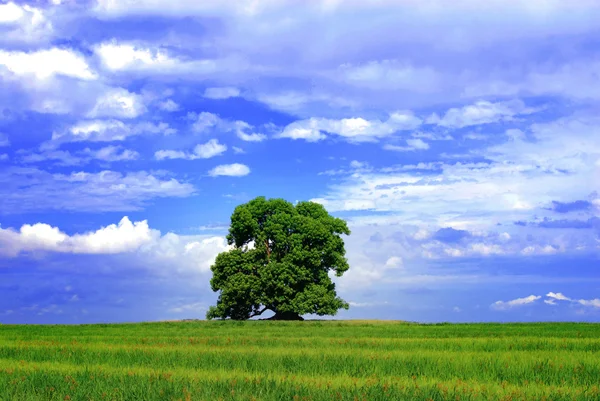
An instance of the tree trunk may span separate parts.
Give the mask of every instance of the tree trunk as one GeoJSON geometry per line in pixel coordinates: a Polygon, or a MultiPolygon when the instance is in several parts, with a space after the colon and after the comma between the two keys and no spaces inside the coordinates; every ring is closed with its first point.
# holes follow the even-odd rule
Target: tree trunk
{"type": "Polygon", "coordinates": [[[276,312],[275,315],[269,318],[263,320],[281,320],[294,321],[292,320],[299,321],[303,321],[304,319],[303,317],[296,313],[292,312],[276,312]]]}

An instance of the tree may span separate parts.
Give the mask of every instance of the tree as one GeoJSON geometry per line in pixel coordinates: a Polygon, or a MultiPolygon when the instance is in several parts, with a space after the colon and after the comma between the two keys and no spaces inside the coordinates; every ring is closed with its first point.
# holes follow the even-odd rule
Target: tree
{"type": "Polygon", "coordinates": [[[210,306],[206,319],[227,318],[242,320],[257,316],[268,310],[275,312],[273,320],[302,320],[302,314],[335,315],[339,309],[349,309],[349,304],[337,296],[335,286],[328,273],[332,270],[338,278],[349,269],[341,234],[349,235],[350,231],[345,221],[331,216],[322,205],[312,202],[299,202],[295,206],[282,199],[269,199],[258,197],[245,204],[236,207],[231,217],[231,223],[227,237],[228,243],[234,247],[229,251],[220,253],[211,267],[213,274],[210,284],[213,291],[220,291],[216,306],[210,306]]]}

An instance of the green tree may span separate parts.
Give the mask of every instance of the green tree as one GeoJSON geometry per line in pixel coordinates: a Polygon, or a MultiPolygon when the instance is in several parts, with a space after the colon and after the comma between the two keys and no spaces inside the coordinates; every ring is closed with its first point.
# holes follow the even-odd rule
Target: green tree
{"type": "Polygon", "coordinates": [[[332,270],[339,278],[349,267],[345,254],[344,242],[340,234],[351,234],[345,221],[330,215],[321,204],[310,202],[300,202],[294,205],[282,199],[267,199],[259,197],[245,204],[236,207],[231,217],[231,225],[226,239],[233,249],[219,254],[211,268],[213,276],[210,282],[212,290],[220,292],[216,306],[210,306],[206,319],[223,318],[242,320],[257,316],[268,310],[275,312],[274,320],[302,320],[302,314],[335,315],[339,309],[349,309],[349,304],[337,296],[335,286],[328,273],[332,270]]]}

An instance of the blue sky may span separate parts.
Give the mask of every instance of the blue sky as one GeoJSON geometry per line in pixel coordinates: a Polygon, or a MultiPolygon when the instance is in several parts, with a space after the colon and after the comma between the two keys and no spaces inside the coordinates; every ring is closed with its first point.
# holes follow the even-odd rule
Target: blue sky
{"type": "Polygon", "coordinates": [[[257,196],[316,201],[348,221],[353,234],[346,238],[350,270],[336,282],[339,294],[352,305],[337,318],[398,319],[421,321],[524,321],[557,320],[599,321],[600,315],[600,6],[596,1],[455,1],[450,8],[445,1],[272,0],[256,1],[110,0],[84,1],[0,2],[0,323],[71,323],[202,318],[217,296],[209,289],[210,265],[218,253],[228,249],[224,238],[233,207],[257,196]]]}

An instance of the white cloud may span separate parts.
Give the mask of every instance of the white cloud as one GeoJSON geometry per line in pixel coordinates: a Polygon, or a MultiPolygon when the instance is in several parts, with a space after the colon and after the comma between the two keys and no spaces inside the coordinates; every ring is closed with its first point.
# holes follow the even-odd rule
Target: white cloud
{"type": "Polygon", "coordinates": [[[394,269],[403,267],[403,261],[401,257],[397,256],[393,256],[389,258],[388,259],[385,264],[385,267],[390,269],[394,269]]]}
{"type": "Polygon", "coordinates": [[[253,128],[250,124],[242,121],[236,121],[232,124],[234,124],[234,129],[236,133],[237,137],[244,141],[253,142],[259,142],[263,141],[267,139],[266,135],[258,133],[247,132],[253,128]]]}
{"type": "MultiPolygon", "coordinates": [[[[146,220],[135,222],[130,221],[128,217],[123,217],[118,224],[111,224],[94,231],[78,234],[68,235],[57,228],[44,223],[25,224],[18,230],[0,228],[0,257],[16,257],[24,253],[37,252],[104,255],[111,254],[128,254],[138,264],[163,274],[169,275],[174,272],[187,273],[207,273],[217,254],[231,248],[224,237],[214,236],[183,236],[172,233],[161,235],[160,231],[150,228],[146,220]]],[[[75,301],[79,298],[75,295],[70,297],[70,301],[75,301]]],[[[64,290],[68,292],[73,288],[68,287],[64,290]]]]}
{"type": "Polygon", "coordinates": [[[21,252],[39,250],[67,253],[107,254],[133,251],[140,247],[143,243],[151,241],[153,235],[146,221],[133,223],[125,216],[117,225],[113,224],[103,227],[96,231],[83,234],[77,234],[70,236],[62,232],[57,228],[44,223],[28,224],[23,225],[19,231],[15,231],[8,229],[0,229],[0,242],[8,245],[7,250],[11,255],[15,256],[21,252]]]}
{"type": "Polygon", "coordinates": [[[518,100],[494,103],[482,100],[470,105],[459,108],[455,108],[449,109],[441,119],[434,117],[430,117],[429,123],[434,123],[442,127],[455,128],[459,128],[503,121],[509,121],[513,120],[515,116],[522,114],[529,114],[535,111],[535,109],[527,108],[523,102],[518,100]]]}
{"type": "Polygon", "coordinates": [[[586,300],[581,299],[581,300],[576,301],[580,304],[584,306],[590,306],[596,308],[600,308],[600,299],[596,299],[586,300]]]}
{"type": "Polygon", "coordinates": [[[397,151],[409,151],[422,150],[426,150],[430,148],[429,144],[420,139],[407,139],[406,142],[408,146],[401,146],[389,144],[384,145],[383,148],[384,150],[397,151]]]}
{"type": "Polygon", "coordinates": [[[352,160],[350,163],[350,167],[352,168],[359,169],[363,168],[368,167],[368,163],[366,162],[361,162],[356,160],[352,160]]]}
{"type": "Polygon", "coordinates": [[[102,64],[107,70],[114,72],[124,72],[147,73],[157,75],[176,75],[185,74],[190,77],[201,77],[218,72],[220,68],[225,68],[225,64],[219,66],[214,60],[196,60],[188,61],[169,54],[166,50],[142,44],[139,45],[131,43],[120,43],[113,41],[103,43],[94,47],[95,54],[99,57],[102,64]]]}
{"type": "Polygon", "coordinates": [[[82,153],[88,155],[92,159],[110,162],[123,161],[135,160],[139,158],[139,153],[135,151],[127,149],[123,149],[118,146],[107,146],[96,150],[92,150],[88,148],[84,149],[82,153]]]}
{"type": "MultiPolygon", "coordinates": [[[[535,124],[530,128],[535,141],[514,140],[505,136],[504,142],[473,152],[489,161],[484,163],[476,163],[460,161],[444,163],[440,162],[416,165],[401,165],[363,171],[348,171],[318,199],[331,211],[342,211],[359,210],[402,214],[404,220],[458,228],[489,229],[498,223],[512,225],[515,221],[532,219],[534,214],[555,200],[586,199],[590,192],[599,191],[594,178],[599,171],[595,163],[600,159],[600,144],[593,139],[600,130],[600,122],[594,117],[572,117],[545,124],[535,124]]],[[[575,242],[560,243],[559,238],[541,238],[534,244],[522,244],[516,250],[517,238],[500,238],[506,245],[510,244],[510,253],[520,252],[528,246],[533,247],[525,251],[534,254],[550,254],[574,249],[575,242]]],[[[477,252],[497,252],[486,244],[476,249],[461,249],[462,253],[477,252]]],[[[585,241],[588,247],[591,241],[585,241]]]]}
{"type": "Polygon", "coordinates": [[[214,177],[219,176],[236,176],[236,177],[249,175],[250,171],[249,167],[245,165],[237,163],[233,163],[235,164],[221,165],[216,167],[209,171],[209,175],[214,177]]]}
{"type": "Polygon", "coordinates": [[[241,148],[233,146],[232,148],[235,154],[242,154],[247,153],[241,148]]]}
{"type": "Polygon", "coordinates": [[[219,143],[217,139],[212,139],[204,144],[197,144],[192,153],[187,153],[182,151],[162,150],[155,152],[155,157],[157,160],[174,159],[185,159],[190,160],[211,158],[223,154],[227,150],[227,146],[219,143]]]}
{"type": "Polygon", "coordinates": [[[88,117],[92,118],[103,117],[132,118],[138,117],[147,111],[146,107],[141,96],[130,92],[122,88],[112,88],[98,98],[92,110],[88,113],[88,117]]]}
{"type": "Polygon", "coordinates": [[[73,155],[68,151],[54,150],[50,150],[39,153],[24,154],[21,159],[23,163],[35,163],[47,161],[53,161],[60,165],[67,166],[71,166],[83,164],[86,162],[83,158],[73,155]]]}
{"type": "Polygon", "coordinates": [[[203,133],[212,128],[216,127],[222,121],[218,115],[208,112],[202,112],[198,114],[190,113],[187,118],[196,119],[192,125],[192,131],[199,133],[203,133]]]}
{"type": "Polygon", "coordinates": [[[4,183],[0,189],[0,208],[7,213],[48,210],[89,211],[129,211],[140,210],[149,200],[165,197],[186,197],[195,193],[194,186],[171,177],[166,173],[158,171],[151,173],[144,171],[122,173],[114,171],[106,170],[95,173],[83,172],[73,172],[69,174],[53,174],[34,168],[18,168],[12,167],[0,171],[0,181],[4,183]]]}
{"type": "Polygon", "coordinates": [[[0,155],[0,161],[4,161],[9,160],[9,155],[5,153],[1,154],[0,155]]]}
{"type": "Polygon", "coordinates": [[[66,142],[79,142],[83,141],[96,142],[101,142],[122,141],[131,136],[147,134],[158,134],[169,135],[177,132],[166,123],[161,122],[159,123],[143,122],[132,124],[127,124],[119,120],[112,119],[104,120],[97,120],[84,120],[77,123],[64,131],[54,132],[52,136],[52,141],[45,144],[48,148],[66,142]]]}
{"type": "Polygon", "coordinates": [[[178,104],[171,99],[166,99],[168,100],[163,101],[158,104],[159,109],[164,111],[171,112],[178,111],[180,108],[178,104]]]}
{"type": "Polygon", "coordinates": [[[532,295],[522,298],[518,298],[513,300],[507,301],[497,301],[491,305],[491,309],[501,310],[505,310],[533,303],[541,298],[541,296],[532,295]]]}
{"type": "Polygon", "coordinates": [[[0,4],[0,26],[4,26],[3,32],[0,41],[19,42],[31,42],[45,40],[52,36],[53,30],[52,25],[45,14],[44,10],[26,4],[20,5],[13,2],[9,2],[4,4],[0,4]]]}
{"type": "Polygon", "coordinates": [[[9,71],[14,74],[21,77],[33,77],[40,80],[44,80],[59,75],[85,80],[92,80],[97,78],[96,74],[92,71],[84,58],[76,52],[70,50],[54,48],[30,52],[10,51],[0,50],[0,66],[4,66],[9,71]]]}
{"type": "Polygon", "coordinates": [[[421,124],[421,120],[409,112],[400,112],[392,113],[386,121],[376,120],[368,120],[361,118],[347,118],[339,120],[320,118],[311,118],[307,120],[298,120],[286,126],[276,137],[280,138],[303,139],[309,142],[314,142],[325,139],[327,137],[326,133],[340,136],[351,142],[359,142],[376,141],[381,138],[390,136],[398,131],[414,129],[421,124]]]}
{"type": "Polygon", "coordinates": [[[336,79],[340,79],[347,83],[378,90],[408,90],[425,93],[430,93],[436,90],[440,84],[441,78],[437,72],[430,67],[415,67],[411,65],[394,60],[381,60],[379,61],[372,61],[359,65],[345,64],[341,65],[332,78],[336,79]]]}
{"type": "Polygon", "coordinates": [[[550,292],[545,296],[550,298],[544,301],[544,302],[550,305],[557,305],[555,301],[563,301],[568,302],[572,304],[578,304],[584,306],[589,306],[595,308],[600,308],[600,299],[592,299],[588,300],[584,299],[575,299],[568,297],[563,294],[559,292],[559,293],[550,292]]]}
{"type": "Polygon", "coordinates": [[[211,87],[206,89],[204,93],[204,97],[212,99],[225,99],[233,97],[238,97],[241,93],[239,89],[234,87],[211,87]]]}
{"type": "Polygon", "coordinates": [[[557,300],[566,301],[570,301],[572,300],[559,292],[560,293],[549,292],[546,296],[553,299],[557,300]]]}
{"type": "Polygon", "coordinates": [[[250,132],[255,128],[253,126],[243,121],[231,121],[221,118],[217,115],[209,112],[202,112],[198,114],[194,113],[188,113],[188,118],[195,120],[192,126],[192,130],[198,133],[204,133],[213,130],[225,132],[235,132],[238,138],[244,141],[253,142],[260,142],[267,139],[266,135],[259,133],[254,133],[250,132]]]}
{"type": "Polygon", "coordinates": [[[162,68],[167,69],[175,67],[178,63],[178,60],[172,58],[164,51],[160,49],[153,49],[141,46],[125,43],[120,44],[115,41],[103,43],[95,47],[95,52],[100,58],[103,64],[109,69],[114,71],[123,70],[128,70],[157,69],[162,68]]]}
{"type": "Polygon", "coordinates": [[[71,152],[63,150],[45,150],[39,153],[27,153],[23,151],[18,152],[24,154],[21,159],[25,163],[35,163],[47,161],[51,161],[55,162],[59,165],[68,166],[81,165],[86,164],[93,160],[99,160],[107,162],[125,161],[139,159],[139,153],[135,151],[126,149],[116,146],[108,146],[95,150],[91,150],[90,148],[86,148],[73,154],[71,152]]]}

